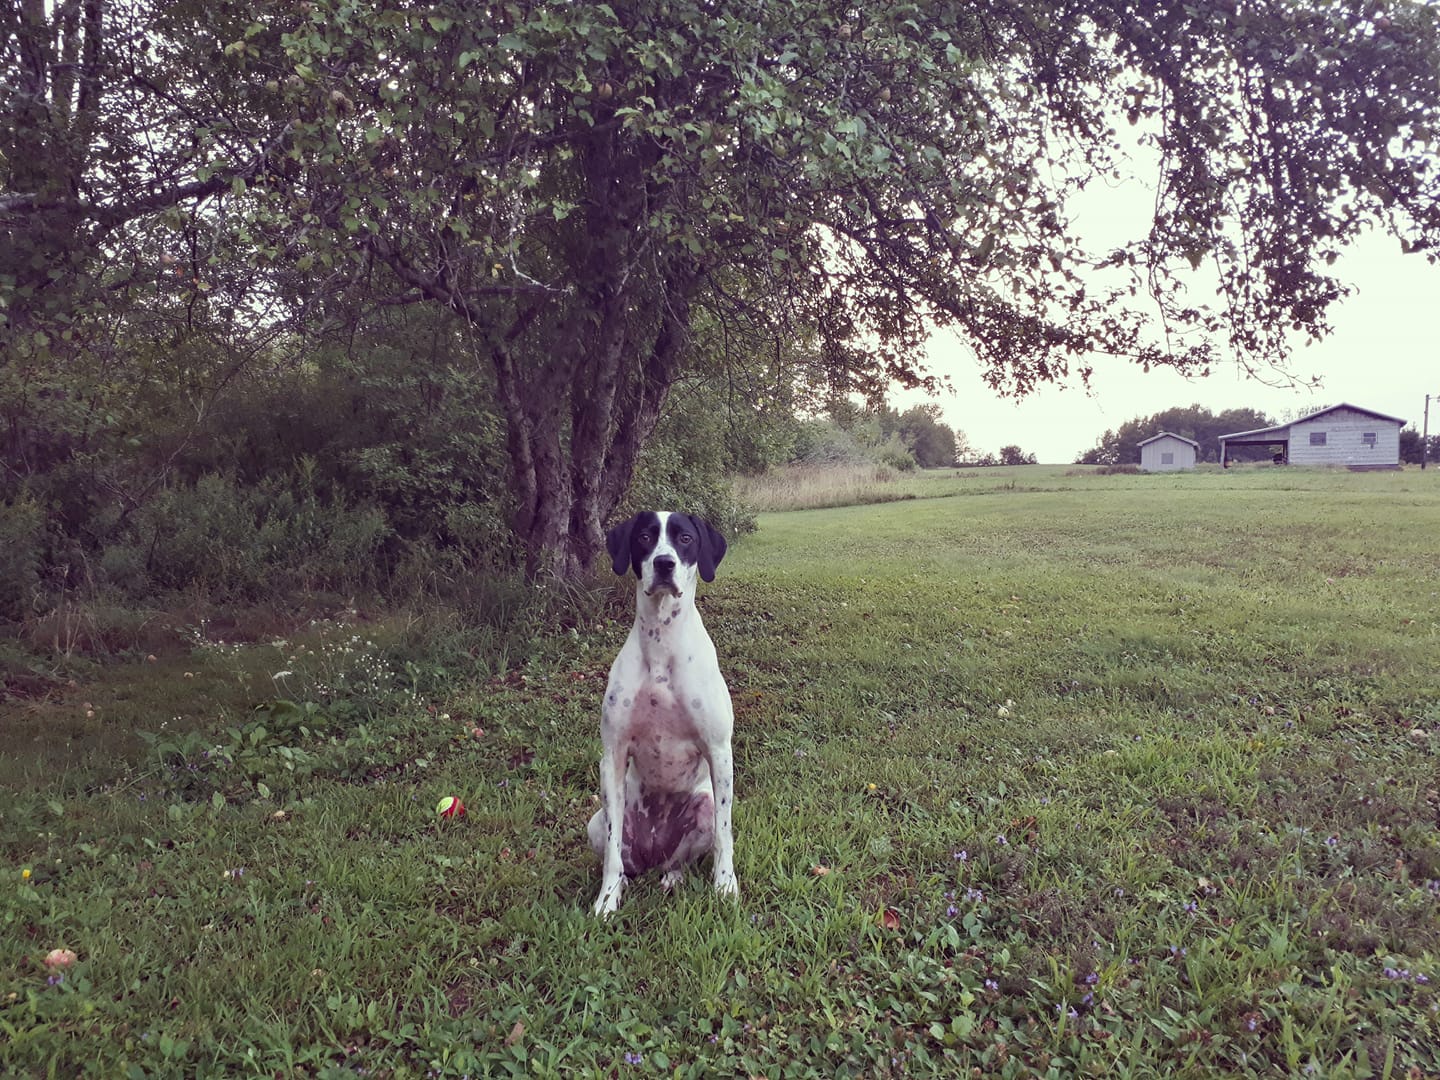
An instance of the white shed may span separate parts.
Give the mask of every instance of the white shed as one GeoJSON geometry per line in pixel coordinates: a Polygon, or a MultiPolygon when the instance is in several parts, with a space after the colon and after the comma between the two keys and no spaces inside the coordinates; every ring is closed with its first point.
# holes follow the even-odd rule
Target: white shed
{"type": "Polygon", "coordinates": [[[1228,448],[1235,445],[1265,445],[1282,447],[1275,461],[1300,465],[1324,465],[1347,466],[1353,469],[1399,468],[1399,434],[1407,421],[1370,410],[1342,403],[1316,412],[1285,425],[1221,435],[1221,462],[1228,467],[1228,448]]]}
{"type": "Polygon", "coordinates": [[[1197,462],[1201,446],[1194,440],[1168,432],[1163,432],[1140,442],[1140,469],[1146,472],[1157,472],[1193,469],[1197,462]]]}

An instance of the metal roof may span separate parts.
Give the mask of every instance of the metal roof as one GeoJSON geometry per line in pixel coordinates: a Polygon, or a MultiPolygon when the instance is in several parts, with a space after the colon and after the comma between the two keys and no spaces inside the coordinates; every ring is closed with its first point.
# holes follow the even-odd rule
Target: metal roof
{"type": "Polygon", "coordinates": [[[1403,426],[1407,421],[1377,411],[1344,403],[1340,403],[1317,411],[1285,424],[1269,427],[1219,435],[1220,441],[1257,437],[1285,433],[1294,425],[1306,422],[1339,410],[1344,409],[1392,422],[1403,426]]]}
{"type": "Polygon", "coordinates": [[[1201,449],[1199,441],[1168,432],[1162,432],[1140,442],[1138,445],[1142,447],[1163,438],[1173,438],[1186,443],[1198,450],[1201,449]]]}

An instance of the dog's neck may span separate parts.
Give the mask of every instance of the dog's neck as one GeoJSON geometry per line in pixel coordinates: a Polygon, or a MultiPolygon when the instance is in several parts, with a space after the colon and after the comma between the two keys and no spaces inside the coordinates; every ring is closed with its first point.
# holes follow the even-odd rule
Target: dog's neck
{"type": "Polygon", "coordinates": [[[669,642],[674,641],[679,627],[690,618],[695,610],[693,585],[688,588],[682,587],[679,595],[658,591],[651,595],[646,594],[643,585],[636,584],[636,626],[643,654],[649,655],[655,652],[669,652],[669,642]]]}

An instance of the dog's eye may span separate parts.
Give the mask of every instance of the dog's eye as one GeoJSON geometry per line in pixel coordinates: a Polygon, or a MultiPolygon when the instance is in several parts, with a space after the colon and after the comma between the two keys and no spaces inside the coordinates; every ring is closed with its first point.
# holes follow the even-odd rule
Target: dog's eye
{"type": "Polygon", "coordinates": [[[692,542],[693,538],[690,533],[683,533],[680,537],[680,542],[683,544],[688,544],[692,542]]]}

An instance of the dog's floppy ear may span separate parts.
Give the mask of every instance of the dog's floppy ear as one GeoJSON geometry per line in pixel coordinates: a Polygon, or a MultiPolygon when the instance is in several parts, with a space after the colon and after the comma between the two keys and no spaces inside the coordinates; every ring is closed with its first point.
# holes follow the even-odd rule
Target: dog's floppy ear
{"type": "Polygon", "coordinates": [[[697,516],[691,515],[691,519],[695,526],[698,542],[698,556],[697,563],[700,576],[706,582],[713,582],[716,569],[726,553],[727,545],[725,537],[707,521],[697,516]]]}
{"type": "Polygon", "coordinates": [[[636,515],[612,527],[606,534],[606,543],[607,551],[611,558],[614,573],[623,576],[631,565],[631,538],[634,527],[638,519],[636,515]]]}

